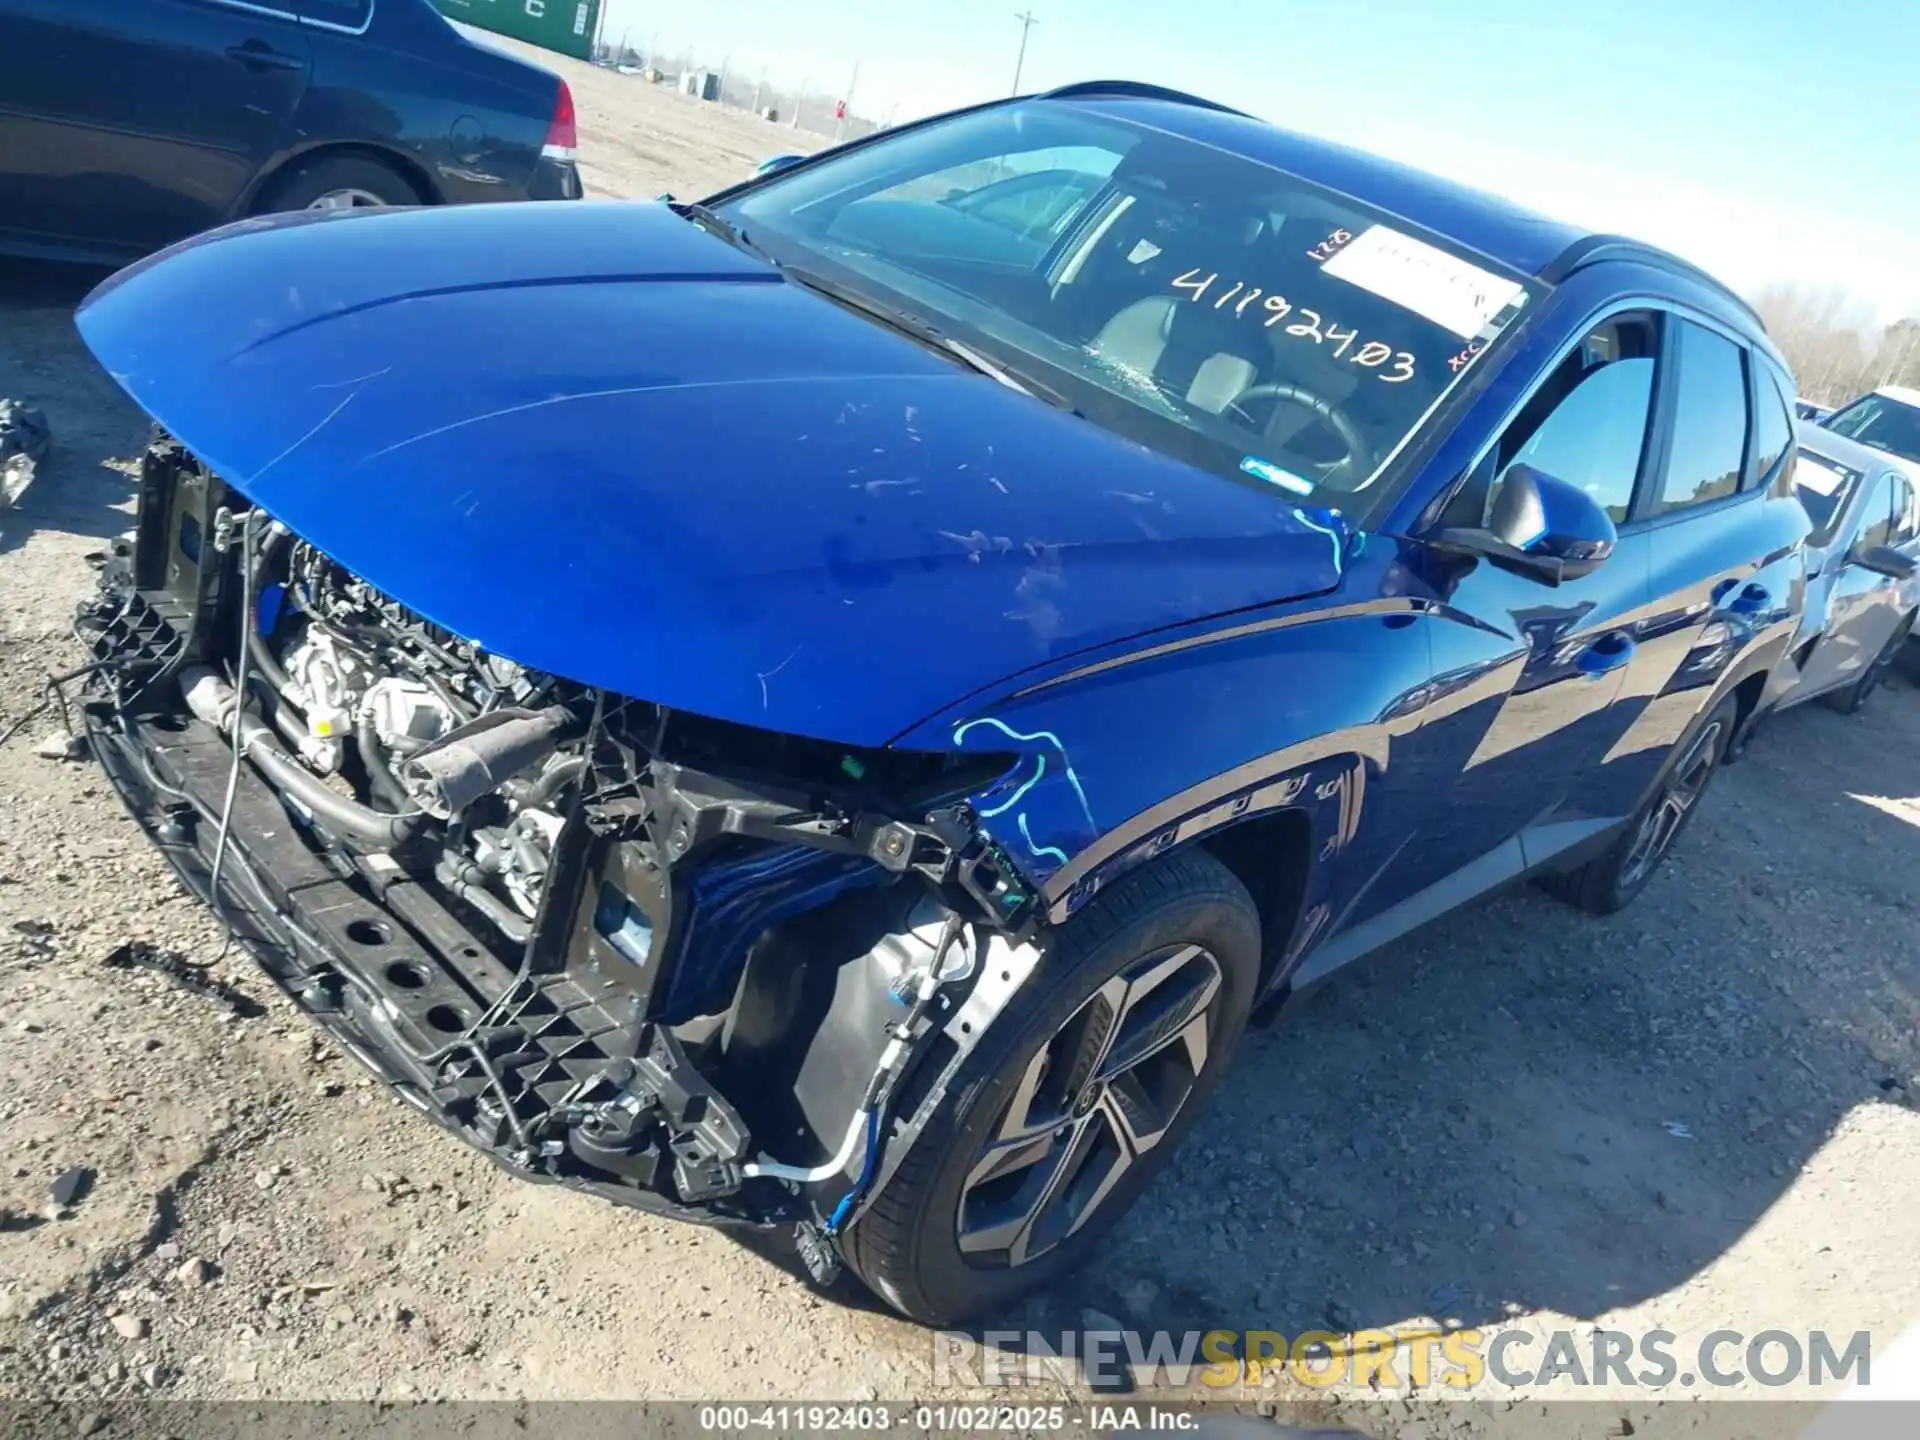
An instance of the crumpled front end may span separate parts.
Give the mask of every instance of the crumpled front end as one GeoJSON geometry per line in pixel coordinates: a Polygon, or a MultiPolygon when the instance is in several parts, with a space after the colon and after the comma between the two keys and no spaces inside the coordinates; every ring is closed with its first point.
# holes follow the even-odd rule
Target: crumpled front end
{"type": "Polygon", "coordinates": [[[988,1023],[1025,978],[1037,955],[1033,891],[963,797],[1004,786],[1015,755],[971,743],[948,753],[849,748],[687,714],[522,667],[442,629],[337,565],[163,436],[143,460],[136,540],[119,546],[78,625],[99,663],[85,709],[93,748],[130,808],[188,885],[214,906],[278,984],[411,1103],[518,1174],[689,1218],[747,1225],[799,1224],[803,1251],[823,1274],[834,1266],[832,1238],[870,1200],[988,1023]]]}

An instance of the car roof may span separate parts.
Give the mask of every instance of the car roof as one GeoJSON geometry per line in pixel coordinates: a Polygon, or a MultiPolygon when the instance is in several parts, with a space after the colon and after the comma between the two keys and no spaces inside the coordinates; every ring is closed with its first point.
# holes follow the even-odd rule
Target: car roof
{"type": "Polygon", "coordinates": [[[1871,393],[1885,397],[1910,407],[1920,408],[1920,390],[1904,386],[1890,385],[1877,386],[1871,393]]]}
{"type": "Polygon", "coordinates": [[[1555,220],[1500,197],[1385,158],[1285,128],[1190,94],[1131,82],[1093,81],[1050,90],[1038,98],[1071,102],[1256,160],[1344,194],[1473,250],[1513,270],[1554,284],[1583,264],[1607,260],[1626,260],[1680,273],[1706,285],[1762,337],[1765,327],[1749,305],[1721,281],[1658,247],[1555,220]]]}
{"type": "Polygon", "coordinates": [[[1897,460],[1887,453],[1849,439],[1814,422],[1798,421],[1796,425],[1796,443],[1798,447],[1835,464],[1871,475],[1883,469],[1897,471],[1902,468],[1897,460]]]}

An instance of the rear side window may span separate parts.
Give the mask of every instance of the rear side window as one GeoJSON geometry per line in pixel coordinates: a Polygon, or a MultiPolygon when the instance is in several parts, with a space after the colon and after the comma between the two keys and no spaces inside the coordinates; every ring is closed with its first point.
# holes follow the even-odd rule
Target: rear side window
{"type": "Polygon", "coordinates": [[[1660,514],[1734,495],[1743,472],[1749,428],[1749,399],[1745,352],[1736,344],[1689,322],[1675,320],[1672,325],[1679,352],[1671,448],[1656,510],[1660,514]]]}
{"type": "Polygon", "coordinates": [[[1511,465],[1524,464],[1585,491],[1619,524],[1627,519],[1642,461],[1654,391],[1656,356],[1655,329],[1650,317],[1635,315],[1615,318],[1586,336],[1560,364],[1523,407],[1497,447],[1495,490],[1511,465]]]}
{"type": "Polygon", "coordinates": [[[1793,430],[1787,403],[1767,366],[1749,360],[1756,374],[1757,411],[1755,415],[1753,485],[1764,489],[1775,477],[1776,466],[1790,453],[1793,430]]]}

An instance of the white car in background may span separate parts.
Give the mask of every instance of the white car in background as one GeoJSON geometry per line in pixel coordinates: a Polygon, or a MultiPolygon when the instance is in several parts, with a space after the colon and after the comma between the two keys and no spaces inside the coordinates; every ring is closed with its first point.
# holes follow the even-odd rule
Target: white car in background
{"type": "Polygon", "coordinates": [[[1821,695],[1842,712],[1856,711],[1885,676],[1911,632],[1920,603],[1920,480],[1895,455],[1848,440],[1826,428],[1801,424],[1793,482],[1814,529],[1806,542],[1807,582],[1801,629],[1770,686],[1780,709],[1821,695]]]}
{"type": "Polygon", "coordinates": [[[1920,389],[1889,385],[1878,388],[1829,413],[1818,422],[1823,429],[1895,458],[1915,481],[1920,483],[1920,389]]]}

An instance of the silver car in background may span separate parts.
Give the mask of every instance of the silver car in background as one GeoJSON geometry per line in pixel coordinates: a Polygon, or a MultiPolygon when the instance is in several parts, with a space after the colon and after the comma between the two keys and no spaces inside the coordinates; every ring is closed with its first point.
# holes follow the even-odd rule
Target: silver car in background
{"type": "Polygon", "coordinates": [[[1914,482],[1896,457],[1816,426],[1801,424],[1794,483],[1814,528],[1805,545],[1808,576],[1802,625],[1770,688],[1780,709],[1821,695],[1842,712],[1856,711],[1889,670],[1913,627],[1920,599],[1920,507],[1914,482]]]}

